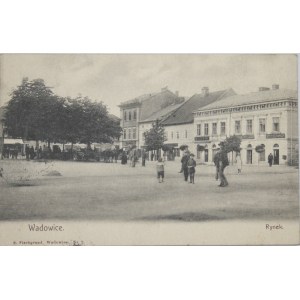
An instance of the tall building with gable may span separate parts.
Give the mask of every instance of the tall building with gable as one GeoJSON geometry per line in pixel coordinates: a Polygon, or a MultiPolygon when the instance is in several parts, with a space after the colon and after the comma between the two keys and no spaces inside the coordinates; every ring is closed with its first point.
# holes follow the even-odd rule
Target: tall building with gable
{"type": "Polygon", "coordinates": [[[158,118],[162,117],[160,112],[169,111],[167,107],[171,106],[171,110],[175,105],[181,104],[184,100],[184,97],[179,97],[177,92],[175,93],[171,92],[167,87],[161,89],[160,93],[155,93],[143,95],[127,101],[123,102],[119,105],[120,109],[120,124],[122,128],[123,133],[120,139],[120,147],[125,148],[130,145],[134,145],[138,148],[141,148],[144,144],[143,137],[143,133],[145,130],[145,123],[149,128],[148,124],[152,124],[153,115],[154,117],[156,113],[158,118]]]}

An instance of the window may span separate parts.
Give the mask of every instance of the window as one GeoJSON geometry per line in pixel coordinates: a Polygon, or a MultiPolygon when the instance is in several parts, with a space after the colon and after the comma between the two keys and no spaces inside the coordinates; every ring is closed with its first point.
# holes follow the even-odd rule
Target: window
{"type": "Polygon", "coordinates": [[[126,140],[126,129],[124,129],[123,134],[123,139],[126,140]]]}
{"type": "Polygon", "coordinates": [[[128,139],[131,139],[131,129],[128,129],[128,139]]]}
{"type": "Polygon", "coordinates": [[[235,121],[235,132],[236,134],[240,134],[241,132],[241,122],[242,121],[239,120],[235,121]]]}
{"type": "Polygon", "coordinates": [[[278,132],[280,131],[280,128],[279,117],[273,117],[273,131],[278,132]]]}
{"type": "Polygon", "coordinates": [[[200,136],[201,134],[201,124],[197,124],[197,135],[200,136]]]}
{"type": "Polygon", "coordinates": [[[265,119],[259,119],[259,133],[265,133],[265,119]]]}
{"type": "Polygon", "coordinates": [[[178,140],[179,138],[179,132],[176,132],[176,136],[178,140]]]}
{"type": "Polygon", "coordinates": [[[226,123],[225,122],[221,122],[221,135],[224,135],[226,132],[226,123]]]}
{"type": "Polygon", "coordinates": [[[128,120],[127,119],[127,113],[128,112],[124,111],[124,121],[128,120]]]}
{"type": "Polygon", "coordinates": [[[189,137],[188,136],[188,133],[186,129],[185,131],[185,138],[189,137]]]}
{"type": "Polygon", "coordinates": [[[137,116],[137,114],[136,110],[134,110],[133,115],[133,120],[136,120],[137,116]]]}
{"type": "Polygon", "coordinates": [[[171,133],[171,139],[175,138],[174,137],[173,130],[171,133]]]}
{"type": "Polygon", "coordinates": [[[132,138],[135,139],[136,139],[136,128],[133,128],[132,131],[132,138]]]}
{"type": "Polygon", "coordinates": [[[252,120],[247,120],[247,124],[246,131],[248,134],[252,134],[252,120]]]}
{"type": "Polygon", "coordinates": [[[167,142],[168,138],[168,131],[165,131],[165,139],[167,142]]]}
{"type": "Polygon", "coordinates": [[[204,135],[206,135],[206,137],[209,133],[209,125],[210,124],[206,123],[204,125],[204,135]]]}
{"type": "Polygon", "coordinates": [[[212,123],[212,134],[215,135],[217,134],[217,123],[212,123]]]}
{"type": "Polygon", "coordinates": [[[128,115],[129,122],[131,119],[131,112],[129,112],[129,117],[128,115]]]}

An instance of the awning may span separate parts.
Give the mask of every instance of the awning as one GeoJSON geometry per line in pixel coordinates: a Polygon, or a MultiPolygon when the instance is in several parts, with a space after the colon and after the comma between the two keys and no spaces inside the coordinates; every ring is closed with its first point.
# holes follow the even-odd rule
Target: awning
{"type": "Polygon", "coordinates": [[[4,145],[9,145],[20,144],[24,144],[23,140],[21,139],[16,139],[4,138],[4,145]]]}

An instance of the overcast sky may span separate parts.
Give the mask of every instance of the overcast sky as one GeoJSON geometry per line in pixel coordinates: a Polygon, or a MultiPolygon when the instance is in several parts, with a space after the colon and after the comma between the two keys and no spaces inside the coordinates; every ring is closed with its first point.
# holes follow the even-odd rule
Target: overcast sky
{"type": "Polygon", "coordinates": [[[60,96],[69,96],[74,97],[78,95],[87,96],[94,100],[103,101],[108,107],[110,112],[119,116],[119,110],[117,106],[120,102],[125,101],[146,93],[159,92],[162,87],[168,86],[171,91],[178,91],[181,96],[189,97],[196,93],[200,93],[203,86],[208,86],[211,92],[232,87],[238,93],[245,93],[257,91],[259,86],[271,87],[272,83],[278,83],[280,88],[297,89],[297,59],[295,55],[156,55],[95,55],[87,54],[65,55],[27,54],[1,55],[0,66],[0,106],[8,101],[10,92],[21,83],[22,77],[27,77],[31,80],[38,78],[44,79],[47,85],[53,87],[53,91],[60,96]]]}

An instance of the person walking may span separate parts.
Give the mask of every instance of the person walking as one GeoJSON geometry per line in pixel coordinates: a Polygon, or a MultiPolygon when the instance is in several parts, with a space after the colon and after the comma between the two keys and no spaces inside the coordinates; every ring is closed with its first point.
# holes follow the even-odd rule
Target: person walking
{"type": "Polygon", "coordinates": [[[188,181],[188,161],[190,157],[189,154],[187,154],[183,156],[181,160],[183,173],[184,175],[184,180],[187,181],[188,181]]]}
{"type": "Polygon", "coordinates": [[[240,153],[237,153],[236,160],[237,167],[238,173],[239,174],[241,174],[242,166],[242,162],[241,158],[240,153]]]}
{"type": "Polygon", "coordinates": [[[190,183],[193,183],[194,185],[194,177],[195,173],[196,161],[194,159],[194,154],[190,154],[190,157],[187,163],[188,168],[188,172],[190,179],[190,183]]]}
{"type": "Polygon", "coordinates": [[[146,167],[145,166],[146,162],[146,153],[147,152],[143,151],[142,156],[142,166],[146,167]]]}
{"type": "Polygon", "coordinates": [[[218,151],[215,155],[213,159],[213,161],[215,165],[216,169],[215,180],[217,181],[219,178],[219,163],[220,155],[220,151],[218,151]]]}
{"type": "Polygon", "coordinates": [[[268,162],[270,167],[272,167],[273,161],[273,156],[271,152],[268,157],[268,162]]]}
{"type": "Polygon", "coordinates": [[[163,182],[164,180],[164,161],[163,163],[162,158],[159,158],[157,164],[156,163],[157,174],[157,178],[159,183],[163,182]]]}

